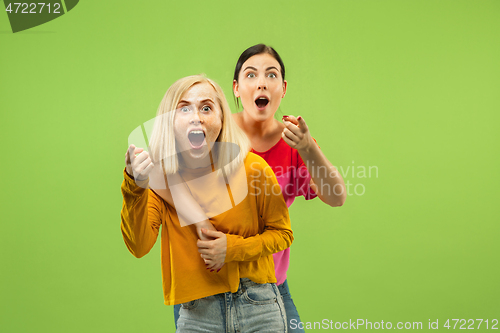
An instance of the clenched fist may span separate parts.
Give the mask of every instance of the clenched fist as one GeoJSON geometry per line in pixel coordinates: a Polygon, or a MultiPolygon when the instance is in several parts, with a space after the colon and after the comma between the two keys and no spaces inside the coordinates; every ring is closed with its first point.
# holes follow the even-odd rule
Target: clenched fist
{"type": "Polygon", "coordinates": [[[149,156],[149,153],[142,148],[138,148],[133,145],[130,145],[125,155],[126,170],[129,175],[133,176],[135,180],[140,181],[148,179],[150,172],[153,170],[154,166],[149,156]]]}

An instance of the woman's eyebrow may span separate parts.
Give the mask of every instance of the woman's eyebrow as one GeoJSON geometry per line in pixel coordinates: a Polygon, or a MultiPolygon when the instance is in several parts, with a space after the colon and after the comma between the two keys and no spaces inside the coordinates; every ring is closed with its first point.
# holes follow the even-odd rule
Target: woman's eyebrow
{"type": "Polygon", "coordinates": [[[209,102],[213,104],[214,104],[213,100],[208,98],[206,99],[205,99],[201,101],[200,102],[200,103],[204,103],[209,102]]]}
{"type": "Polygon", "coordinates": [[[243,70],[245,71],[249,69],[256,71],[258,70],[254,67],[250,66],[247,67],[243,70]]]}
{"type": "Polygon", "coordinates": [[[272,66],[270,67],[269,67],[265,70],[268,71],[274,69],[275,70],[279,72],[279,71],[276,67],[272,66]]]}
{"type": "Polygon", "coordinates": [[[180,100],[178,104],[178,106],[181,105],[191,105],[197,103],[201,103],[199,104],[210,102],[211,104],[215,104],[213,100],[209,98],[207,98],[197,102],[191,102],[183,100],[180,100]]]}

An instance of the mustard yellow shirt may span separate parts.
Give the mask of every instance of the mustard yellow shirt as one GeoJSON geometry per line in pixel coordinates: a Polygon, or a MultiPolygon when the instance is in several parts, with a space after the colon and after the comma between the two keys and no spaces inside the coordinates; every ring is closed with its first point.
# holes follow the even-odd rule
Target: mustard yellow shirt
{"type": "MultiPolygon", "coordinates": [[[[123,203],[121,214],[121,229],[126,245],[131,253],[139,258],[148,253],[156,241],[161,225],[161,262],[163,287],[165,304],[170,305],[182,303],[220,293],[237,291],[240,278],[248,278],[257,283],[276,283],[272,254],[288,248],[293,240],[288,210],[273,171],[263,159],[250,152],[244,162],[243,175],[247,181],[232,186],[228,191],[231,197],[231,208],[214,216],[214,207],[220,207],[221,195],[213,195],[210,188],[197,188],[186,183],[194,198],[206,212],[216,229],[227,234],[227,248],[225,264],[218,273],[208,271],[198,251],[196,230],[194,225],[181,226],[175,209],[150,189],[139,186],[125,171],[122,185],[123,203]],[[242,191],[236,186],[246,186],[248,190],[246,196],[237,195],[242,191]]],[[[199,169],[183,169],[179,174],[185,179],[195,179],[206,172],[203,167],[199,169]]]]}

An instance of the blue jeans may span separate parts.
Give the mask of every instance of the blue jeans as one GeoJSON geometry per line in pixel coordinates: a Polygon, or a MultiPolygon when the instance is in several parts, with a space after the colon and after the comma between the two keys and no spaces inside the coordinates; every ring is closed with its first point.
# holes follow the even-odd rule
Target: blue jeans
{"type": "MultiPolygon", "coordinates": [[[[298,323],[301,322],[298,312],[292,299],[288,288],[287,279],[285,282],[277,287],[280,292],[285,308],[287,320],[288,332],[291,333],[303,333],[305,330],[297,328],[293,330],[290,327],[290,320],[295,319],[294,323],[298,323]]],[[[177,324],[179,317],[180,304],[174,306],[174,318],[176,327],[177,329],[177,324]]],[[[295,328],[298,325],[294,325],[295,328]]]]}
{"type": "Polygon", "coordinates": [[[296,319],[292,322],[297,324],[301,322],[300,317],[291,296],[288,286],[287,280],[285,280],[283,284],[279,285],[278,288],[281,294],[285,308],[286,312],[287,319],[288,333],[304,333],[304,330],[297,327],[299,325],[294,325],[295,329],[290,329],[290,320],[296,319]]]}
{"type": "Polygon", "coordinates": [[[227,292],[199,299],[181,304],[177,324],[177,332],[224,332],[228,333],[239,332],[270,332],[274,333],[287,332],[286,314],[280,293],[277,286],[273,283],[259,284],[243,277],[236,293],[227,292]]]}

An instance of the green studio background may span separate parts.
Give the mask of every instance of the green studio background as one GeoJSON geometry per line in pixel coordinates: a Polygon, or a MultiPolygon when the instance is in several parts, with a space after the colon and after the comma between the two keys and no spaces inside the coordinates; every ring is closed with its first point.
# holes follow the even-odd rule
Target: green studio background
{"type": "Polygon", "coordinates": [[[366,320],[373,322],[422,322],[425,331],[429,322],[439,320],[439,330],[448,318],[489,320],[500,319],[498,192],[500,81],[500,1],[441,0],[437,1],[255,1],[247,3],[232,1],[82,1],[70,12],[45,24],[13,34],[6,13],[0,14],[0,93],[2,160],[0,247],[0,328],[2,332],[173,332],[172,308],[163,304],[158,241],[151,253],[138,261],[127,251],[120,232],[121,185],[128,134],[153,116],[169,84],[184,76],[203,72],[221,84],[232,104],[232,75],[238,55],[249,46],[263,41],[277,48],[287,67],[288,91],[279,112],[304,117],[315,139],[349,184],[351,192],[343,208],[331,208],[316,200],[297,199],[290,211],[295,238],[288,281],[303,322],[366,320]]]}

